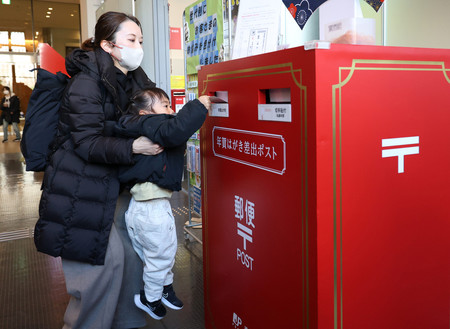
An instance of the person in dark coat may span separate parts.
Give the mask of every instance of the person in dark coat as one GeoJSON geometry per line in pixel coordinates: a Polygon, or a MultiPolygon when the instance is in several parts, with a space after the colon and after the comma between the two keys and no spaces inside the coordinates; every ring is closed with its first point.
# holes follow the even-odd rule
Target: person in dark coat
{"type": "Polygon", "coordinates": [[[68,293],[71,297],[64,318],[64,328],[130,328],[146,326],[145,313],[128,302],[142,287],[142,263],[132,247],[124,224],[124,209],[120,206],[128,204],[119,197],[120,185],[117,172],[119,165],[133,164],[133,154],[158,154],[162,148],[145,137],[133,138],[121,138],[113,136],[113,127],[126,109],[130,98],[139,89],[155,87],[140,66],[143,54],[142,47],[142,32],[139,21],[133,16],[115,12],[107,12],[99,18],[95,28],[95,38],[85,41],[81,49],[74,50],[66,59],[66,69],[71,78],[62,99],[56,142],[59,146],[52,156],[44,174],[38,220],[35,227],[34,241],[38,251],[57,257],[61,257],[68,293]]]}
{"type": "Polygon", "coordinates": [[[160,320],[167,314],[164,305],[177,311],[183,307],[182,301],[177,297],[173,288],[173,274],[172,270],[175,260],[177,245],[177,241],[174,218],[171,210],[170,199],[172,191],[180,191],[184,164],[184,156],[187,140],[202,126],[211,103],[209,96],[202,96],[185,104],[175,117],[171,108],[168,95],[161,88],[153,88],[140,91],[133,97],[127,114],[121,117],[115,129],[119,135],[134,137],[145,136],[164,147],[164,151],[156,156],[135,155],[136,163],[132,166],[123,166],[119,172],[119,179],[127,182],[132,181],[137,182],[131,189],[132,198],[125,216],[126,225],[134,248],[144,263],[144,290],[134,296],[135,304],[155,319],[160,320]]]}
{"type": "Polygon", "coordinates": [[[139,154],[134,155],[134,164],[119,167],[119,178],[120,182],[136,183],[151,182],[163,188],[173,191],[180,191],[184,165],[184,155],[187,141],[202,125],[206,117],[207,111],[210,107],[209,96],[202,96],[185,104],[175,116],[171,110],[167,94],[161,88],[152,88],[140,91],[132,97],[127,114],[121,117],[114,129],[116,135],[132,138],[145,136],[163,147],[164,151],[152,157],[139,154]],[[161,109],[159,112],[151,107],[157,102],[161,109]],[[166,112],[161,111],[167,108],[166,112]],[[144,109],[145,105],[148,110],[144,109]]]}
{"type": "Polygon", "coordinates": [[[14,141],[21,141],[21,135],[20,130],[18,125],[20,122],[20,100],[15,94],[11,92],[10,88],[4,85],[3,90],[4,97],[1,100],[0,104],[1,104],[2,117],[3,125],[4,137],[2,143],[8,141],[8,130],[9,124],[12,124],[16,137],[14,141]]]}

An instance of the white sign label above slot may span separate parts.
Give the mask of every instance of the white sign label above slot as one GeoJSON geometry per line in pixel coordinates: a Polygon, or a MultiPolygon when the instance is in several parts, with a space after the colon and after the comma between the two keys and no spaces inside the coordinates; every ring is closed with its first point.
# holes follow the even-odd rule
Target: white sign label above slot
{"type": "Polygon", "coordinates": [[[288,122],[292,122],[291,115],[291,104],[258,104],[258,120],[263,121],[271,121],[288,122]]]}
{"type": "Polygon", "coordinates": [[[229,117],[229,104],[223,103],[212,103],[211,106],[211,112],[210,116],[217,117],[229,117]]]}

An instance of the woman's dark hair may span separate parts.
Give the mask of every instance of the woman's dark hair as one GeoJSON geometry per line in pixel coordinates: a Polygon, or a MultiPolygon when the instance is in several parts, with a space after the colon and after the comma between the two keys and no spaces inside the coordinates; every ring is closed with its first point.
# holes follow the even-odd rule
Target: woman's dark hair
{"type": "Polygon", "coordinates": [[[142,29],[141,25],[138,19],[134,16],[119,12],[110,11],[101,15],[98,20],[95,26],[95,37],[88,39],[84,41],[81,47],[84,50],[92,50],[100,47],[101,40],[105,40],[115,42],[115,35],[118,31],[121,24],[126,21],[129,20],[135,23],[142,29]]]}
{"type": "Polygon", "coordinates": [[[3,90],[8,90],[10,92],[11,91],[9,87],[7,86],[3,86],[3,90]]]}
{"type": "Polygon", "coordinates": [[[167,94],[164,90],[155,87],[156,88],[143,89],[135,93],[131,99],[131,102],[128,108],[127,112],[131,114],[139,114],[139,110],[147,110],[152,111],[154,105],[159,101],[164,99],[171,100],[167,94]]]}

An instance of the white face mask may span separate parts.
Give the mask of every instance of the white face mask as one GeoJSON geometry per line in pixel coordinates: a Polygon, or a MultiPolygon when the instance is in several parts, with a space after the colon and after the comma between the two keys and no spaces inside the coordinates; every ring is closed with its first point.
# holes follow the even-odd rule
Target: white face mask
{"type": "Polygon", "coordinates": [[[140,65],[142,61],[144,54],[143,50],[141,47],[137,48],[132,48],[124,46],[118,46],[120,45],[113,44],[119,51],[121,55],[121,60],[117,60],[121,66],[129,71],[133,71],[137,69],[140,65]]]}
{"type": "Polygon", "coordinates": [[[10,94],[9,93],[9,91],[7,90],[3,90],[3,93],[6,95],[10,94]]]}

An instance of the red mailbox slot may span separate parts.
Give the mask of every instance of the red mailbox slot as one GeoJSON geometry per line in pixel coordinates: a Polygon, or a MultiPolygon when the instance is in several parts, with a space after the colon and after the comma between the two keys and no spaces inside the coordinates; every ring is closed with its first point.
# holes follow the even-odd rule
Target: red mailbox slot
{"type": "Polygon", "coordinates": [[[225,114],[212,112],[201,131],[205,315],[206,329],[314,328],[325,329],[449,328],[450,264],[450,187],[450,54],[448,50],[344,45],[332,45],[330,50],[305,50],[301,47],[202,67],[199,73],[199,95],[226,89],[229,95],[225,114]],[[289,101],[267,102],[267,90],[289,90],[289,101]]]}

